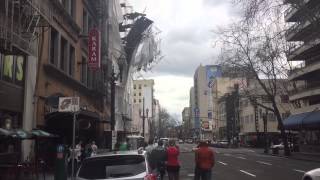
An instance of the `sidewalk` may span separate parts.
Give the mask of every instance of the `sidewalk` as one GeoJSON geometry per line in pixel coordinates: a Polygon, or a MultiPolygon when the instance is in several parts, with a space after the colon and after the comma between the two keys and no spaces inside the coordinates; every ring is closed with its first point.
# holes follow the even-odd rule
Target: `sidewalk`
{"type": "MultiPolygon", "coordinates": [[[[269,151],[268,155],[269,155],[275,156],[282,157],[290,159],[302,160],[307,161],[320,162],[320,153],[313,153],[297,152],[291,152],[291,156],[286,156],[285,157],[284,152],[285,151],[281,150],[280,149],[278,154],[272,154],[272,150],[270,148],[269,151]]],[[[260,153],[262,154],[266,154],[264,152],[264,149],[261,149],[260,153]]]]}

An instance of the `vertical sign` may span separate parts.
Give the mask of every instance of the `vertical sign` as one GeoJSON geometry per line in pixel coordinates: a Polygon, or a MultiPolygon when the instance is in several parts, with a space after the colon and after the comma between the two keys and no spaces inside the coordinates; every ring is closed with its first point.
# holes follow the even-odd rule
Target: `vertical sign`
{"type": "Polygon", "coordinates": [[[93,70],[96,70],[100,68],[100,46],[100,31],[96,28],[92,28],[89,33],[89,40],[88,44],[89,54],[88,67],[93,70]]]}

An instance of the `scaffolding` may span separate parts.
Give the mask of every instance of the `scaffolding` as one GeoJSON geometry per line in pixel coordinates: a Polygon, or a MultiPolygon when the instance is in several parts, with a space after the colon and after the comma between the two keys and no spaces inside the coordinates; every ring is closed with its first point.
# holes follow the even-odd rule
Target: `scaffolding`
{"type": "Polygon", "coordinates": [[[39,34],[38,27],[48,26],[48,19],[44,18],[44,14],[40,13],[48,9],[48,8],[43,9],[43,4],[47,1],[35,0],[4,0],[0,2],[0,50],[5,53],[10,54],[27,54],[36,56],[37,50],[37,46],[33,45],[35,40],[38,38],[39,34]]]}

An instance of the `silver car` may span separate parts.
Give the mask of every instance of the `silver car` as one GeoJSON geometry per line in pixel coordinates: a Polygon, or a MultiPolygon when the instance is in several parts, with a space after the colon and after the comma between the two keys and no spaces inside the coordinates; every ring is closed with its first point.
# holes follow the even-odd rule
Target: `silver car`
{"type": "Polygon", "coordinates": [[[147,158],[145,151],[121,151],[114,153],[116,152],[96,156],[85,159],[82,163],[77,173],[77,180],[121,180],[157,180],[157,175],[152,173],[148,163],[147,158]]]}
{"type": "Polygon", "coordinates": [[[303,180],[320,180],[320,168],[316,168],[318,169],[314,169],[305,173],[302,179],[303,180]]]}

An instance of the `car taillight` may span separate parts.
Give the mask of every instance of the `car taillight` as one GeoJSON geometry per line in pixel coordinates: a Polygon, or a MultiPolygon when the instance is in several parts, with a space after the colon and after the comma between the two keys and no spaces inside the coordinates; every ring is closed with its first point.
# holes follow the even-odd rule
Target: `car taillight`
{"type": "Polygon", "coordinates": [[[147,174],[144,179],[145,180],[157,180],[157,176],[154,174],[147,174]]]}

